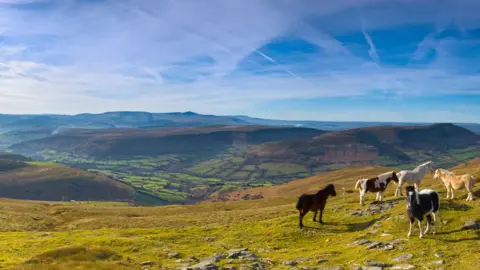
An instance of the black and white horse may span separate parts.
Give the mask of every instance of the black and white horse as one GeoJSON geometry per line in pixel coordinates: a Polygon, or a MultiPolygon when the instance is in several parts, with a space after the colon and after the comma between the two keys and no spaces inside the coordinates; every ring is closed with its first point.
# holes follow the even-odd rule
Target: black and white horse
{"type": "Polygon", "coordinates": [[[415,188],[414,186],[406,186],[407,200],[407,212],[410,222],[410,228],[408,233],[408,237],[410,237],[412,233],[412,229],[415,219],[419,220],[418,221],[418,225],[420,230],[420,238],[423,238],[424,234],[428,234],[430,227],[430,223],[432,222],[432,218],[431,214],[433,214],[434,224],[434,229],[433,234],[437,233],[438,225],[438,218],[440,203],[440,197],[437,191],[429,189],[425,189],[419,192],[415,188]],[[422,222],[425,215],[427,219],[427,229],[423,233],[422,222]]]}

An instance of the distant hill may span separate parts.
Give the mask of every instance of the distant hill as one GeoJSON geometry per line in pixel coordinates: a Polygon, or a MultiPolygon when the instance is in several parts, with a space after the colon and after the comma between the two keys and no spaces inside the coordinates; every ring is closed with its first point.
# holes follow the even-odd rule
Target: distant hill
{"type": "Polygon", "coordinates": [[[307,128],[260,126],[224,126],[94,129],[69,129],[47,137],[28,141],[13,145],[9,150],[37,159],[56,162],[106,175],[130,184],[136,188],[170,203],[192,203],[204,200],[213,195],[247,187],[276,185],[324,172],[355,166],[378,166],[410,168],[426,160],[433,160],[436,166],[451,167],[480,155],[480,136],[464,128],[450,124],[435,124],[427,126],[371,127],[332,132],[307,128]]]}
{"type": "Polygon", "coordinates": [[[268,160],[278,162],[290,161],[307,164],[349,163],[353,162],[366,163],[372,162],[384,165],[395,165],[412,162],[417,159],[415,151],[432,151],[438,154],[454,149],[473,147],[478,147],[476,151],[480,155],[480,135],[452,124],[435,124],[430,126],[404,127],[375,127],[363,128],[327,133],[309,140],[290,142],[273,142],[251,147],[248,153],[250,159],[264,161],[268,160]]]}
{"type": "Polygon", "coordinates": [[[132,201],[135,197],[135,190],[130,186],[103,176],[93,174],[83,170],[52,163],[27,162],[28,158],[20,158],[16,155],[4,154],[0,154],[0,197],[8,198],[34,200],[58,201],[65,200],[76,200],[83,201],[87,200],[110,201],[132,201]]]}
{"type": "MultiPolygon", "coordinates": [[[[355,128],[359,128],[375,126],[424,126],[432,123],[407,123],[385,122],[364,122],[352,121],[348,122],[336,121],[301,121],[279,120],[256,118],[245,116],[228,116],[206,115],[190,112],[153,113],[147,112],[125,111],[119,111],[117,112],[108,112],[97,114],[92,114],[88,113],[73,115],[10,115],[0,114],[0,131],[7,131],[37,127],[50,128],[111,128],[134,127],[170,127],[193,126],[229,125],[283,126],[312,128],[331,131],[345,130],[355,128]]],[[[476,123],[458,123],[457,125],[464,127],[480,134],[480,124],[476,123]]]]}
{"type": "Polygon", "coordinates": [[[84,129],[73,129],[48,137],[16,144],[11,147],[14,152],[31,155],[46,149],[67,152],[96,157],[110,157],[149,156],[172,154],[194,153],[208,151],[220,151],[234,144],[243,144],[248,145],[276,141],[282,141],[296,139],[310,139],[326,132],[317,129],[255,126],[207,126],[201,127],[153,128],[133,128],[88,130],[84,129]]]}
{"type": "Polygon", "coordinates": [[[0,150],[6,150],[9,146],[25,141],[42,138],[50,136],[55,133],[58,129],[54,127],[27,127],[13,130],[0,134],[0,150]]]}

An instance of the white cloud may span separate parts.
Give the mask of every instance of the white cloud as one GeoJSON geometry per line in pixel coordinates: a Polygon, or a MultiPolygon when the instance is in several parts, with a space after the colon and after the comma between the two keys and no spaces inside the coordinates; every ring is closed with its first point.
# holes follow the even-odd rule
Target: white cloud
{"type": "MultiPolygon", "coordinates": [[[[456,7],[455,12],[446,13],[432,0],[422,2],[402,0],[385,2],[380,0],[299,1],[295,0],[246,0],[238,1],[208,0],[204,1],[186,0],[181,1],[161,0],[89,1],[59,0],[39,9],[20,9],[8,4],[33,2],[29,1],[0,0],[0,25],[0,34],[5,40],[0,45],[0,100],[3,112],[51,112],[72,113],[85,111],[132,110],[169,111],[192,110],[201,112],[226,114],[249,111],[265,102],[287,99],[300,99],[338,96],[363,95],[377,89],[408,95],[453,93],[463,91],[480,82],[479,76],[452,73],[442,63],[450,63],[448,51],[431,67],[424,68],[372,66],[364,59],[356,55],[331,35],[355,31],[363,34],[369,46],[371,60],[380,63],[377,49],[369,33],[405,23],[427,22],[442,25],[452,18],[463,30],[480,26],[477,15],[470,11],[478,5],[472,0],[460,5],[450,5],[456,7]],[[275,38],[296,35],[317,46],[322,53],[302,63],[284,62],[262,48],[275,38]],[[239,67],[255,53],[275,65],[257,67],[255,76],[239,67]],[[358,23],[358,9],[368,26],[368,31],[358,23]]],[[[421,60],[432,45],[428,35],[413,56],[421,60]]]]}

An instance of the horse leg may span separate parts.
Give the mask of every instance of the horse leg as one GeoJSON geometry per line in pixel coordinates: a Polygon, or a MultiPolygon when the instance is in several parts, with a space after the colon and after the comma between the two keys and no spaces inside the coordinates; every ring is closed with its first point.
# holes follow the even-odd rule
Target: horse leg
{"type": "Polygon", "coordinates": [[[401,189],[403,185],[403,182],[399,181],[397,188],[396,187],[395,197],[398,198],[401,193],[401,189]]]}
{"type": "Polygon", "coordinates": [[[454,199],[454,189],[452,186],[451,189],[450,194],[451,192],[451,198],[449,199],[454,199]]]}
{"type": "Polygon", "coordinates": [[[471,201],[472,199],[472,192],[469,185],[468,186],[468,182],[465,186],[466,190],[467,190],[468,194],[466,201],[471,201]]]}
{"type": "Polygon", "coordinates": [[[409,231],[407,236],[410,237],[412,233],[413,226],[414,220],[414,218],[410,218],[410,224],[409,231]]]}
{"type": "Polygon", "coordinates": [[[418,223],[418,225],[420,230],[420,234],[419,237],[422,238],[424,237],[423,231],[423,227],[422,222],[419,218],[418,223]]]}
{"type": "Polygon", "coordinates": [[[447,199],[450,199],[450,187],[448,186],[446,186],[447,190],[447,199]]]}
{"type": "Polygon", "coordinates": [[[321,224],[323,224],[323,218],[322,220],[323,216],[323,213],[324,209],[320,209],[319,222],[321,224]]]}
{"type": "Polygon", "coordinates": [[[439,212],[438,211],[433,213],[434,225],[434,229],[433,234],[436,234],[438,229],[438,216],[439,212]]]}
{"type": "Polygon", "coordinates": [[[430,228],[430,224],[432,221],[432,217],[429,213],[426,217],[427,219],[427,226],[425,231],[424,234],[427,234],[429,232],[430,228]]]}
{"type": "Polygon", "coordinates": [[[379,192],[380,196],[380,201],[383,201],[383,191],[381,191],[379,192]]]}
{"type": "Polygon", "coordinates": [[[316,222],[316,218],[317,214],[318,211],[314,211],[313,222],[316,222]]]}
{"type": "Polygon", "coordinates": [[[304,213],[300,213],[299,218],[299,226],[301,230],[304,226],[303,223],[303,218],[305,215],[304,213]]]}
{"type": "Polygon", "coordinates": [[[366,192],[366,190],[361,190],[360,193],[360,203],[363,207],[364,203],[364,199],[366,192]]]}

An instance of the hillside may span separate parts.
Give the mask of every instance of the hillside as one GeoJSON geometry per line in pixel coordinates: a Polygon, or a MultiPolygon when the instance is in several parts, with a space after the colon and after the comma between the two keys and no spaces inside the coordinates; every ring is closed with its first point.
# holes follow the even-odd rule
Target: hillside
{"type": "Polygon", "coordinates": [[[424,158],[438,160],[439,156],[446,159],[439,163],[446,165],[452,165],[470,158],[477,157],[480,153],[480,136],[466,129],[450,124],[437,124],[428,126],[392,127],[374,127],[355,129],[344,131],[327,133],[309,140],[292,142],[278,142],[268,143],[250,148],[248,154],[248,158],[255,160],[275,162],[283,162],[287,160],[316,167],[322,164],[337,163],[358,163],[363,164],[374,163],[379,165],[396,166],[403,164],[415,162],[424,158]],[[458,161],[458,155],[448,162],[449,152],[454,149],[469,149],[470,154],[458,161]]]}
{"type": "MultiPolygon", "coordinates": [[[[189,206],[131,207],[118,203],[60,203],[21,201],[0,199],[0,266],[7,269],[175,269],[197,264],[199,260],[210,258],[219,268],[272,269],[310,268],[315,269],[355,269],[375,262],[391,266],[396,265],[419,269],[426,267],[430,269],[479,269],[480,255],[477,248],[480,235],[478,230],[462,229],[464,225],[480,216],[480,200],[465,202],[465,193],[459,192],[455,200],[445,200],[445,188],[428,175],[421,188],[432,187],[440,191],[441,203],[439,233],[434,236],[430,234],[423,239],[418,239],[418,228],[414,227],[414,235],[407,240],[408,222],[406,217],[404,200],[393,201],[393,185],[388,188],[384,198],[389,202],[380,205],[371,203],[376,195],[369,193],[366,198],[367,206],[361,207],[358,202],[358,193],[343,193],[339,185],[337,197],[329,198],[324,216],[325,224],[312,223],[310,212],[303,221],[307,227],[302,230],[298,229],[298,214],[295,208],[295,201],[301,193],[323,187],[329,180],[325,176],[340,179],[343,172],[348,179],[384,170],[383,168],[359,167],[317,176],[323,178],[303,180],[303,188],[299,184],[294,192],[284,188],[267,199],[232,202],[203,203],[189,206]],[[247,248],[249,252],[244,251],[245,257],[225,260],[226,253],[233,254],[238,248],[247,248]]],[[[468,170],[475,170],[480,167],[469,165],[468,170]]],[[[344,184],[350,186],[354,184],[345,179],[344,184]]],[[[477,183],[476,196],[480,195],[477,183]]]]}
{"type": "Polygon", "coordinates": [[[35,200],[62,201],[60,200],[74,200],[85,201],[90,200],[113,201],[132,201],[135,197],[135,191],[132,187],[100,175],[96,175],[80,169],[76,169],[53,163],[26,162],[19,159],[9,159],[12,155],[1,154],[0,157],[0,197],[7,198],[35,200]]]}
{"type": "Polygon", "coordinates": [[[93,157],[114,157],[151,156],[159,155],[193,153],[207,151],[221,151],[234,144],[257,144],[274,141],[297,139],[309,139],[325,132],[313,129],[248,126],[207,126],[201,127],[159,128],[138,129],[134,128],[88,130],[90,129],[71,129],[49,137],[25,142],[11,146],[13,152],[32,155],[45,149],[66,152],[73,152],[79,155],[85,155],[93,157]]]}
{"type": "Polygon", "coordinates": [[[192,203],[207,199],[212,195],[225,193],[239,188],[276,185],[330,170],[354,166],[372,165],[396,167],[410,167],[425,160],[432,160],[440,166],[450,167],[480,155],[480,148],[478,142],[480,136],[460,127],[449,124],[438,124],[430,126],[394,127],[374,127],[327,133],[321,130],[298,128],[254,126],[227,126],[99,129],[76,129],[66,130],[51,136],[14,145],[11,150],[37,159],[56,162],[102,174],[125,182],[154,196],[171,203],[192,203]]]}
{"type": "MultiPolygon", "coordinates": [[[[0,114],[0,131],[9,131],[21,129],[40,128],[49,128],[53,129],[60,128],[111,128],[134,127],[175,127],[219,125],[236,125],[281,126],[300,127],[311,128],[334,131],[377,126],[424,126],[430,123],[363,122],[309,121],[301,121],[279,120],[256,118],[245,116],[227,116],[207,115],[189,112],[153,113],[149,112],[133,111],[119,111],[117,112],[108,112],[97,114],[86,113],[75,115],[57,115],[53,114],[45,115],[10,115],[0,114]]],[[[458,123],[458,125],[466,128],[478,133],[480,132],[480,124],[476,123],[458,123]]]]}
{"type": "Polygon", "coordinates": [[[340,190],[343,188],[353,190],[352,183],[355,183],[358,179],[371,177],[395,169],[378,166],[360,166],[358,167],[347,168],[319,174],[303,179],[294,180],[284,184],[274,186],[250,188],[227,193],[217,194],[208,200],[211,201],[231,201],[248,200],[254,198],[262,198],[266,199],[295,197],[300,194],[309,193],[315,193],[320,188],[329,184],[334,184],[340,190]]]}
{"type": "Polygon", "coordinates": [[[10,131],[6,132],[7,133],[0,134],[0,150],[4,150],[12,145],[26,141],[47,137],[51,135],[55,132],[56,128],[50,127],[30,127],[28,128],[23,128],[10,131]]]}

